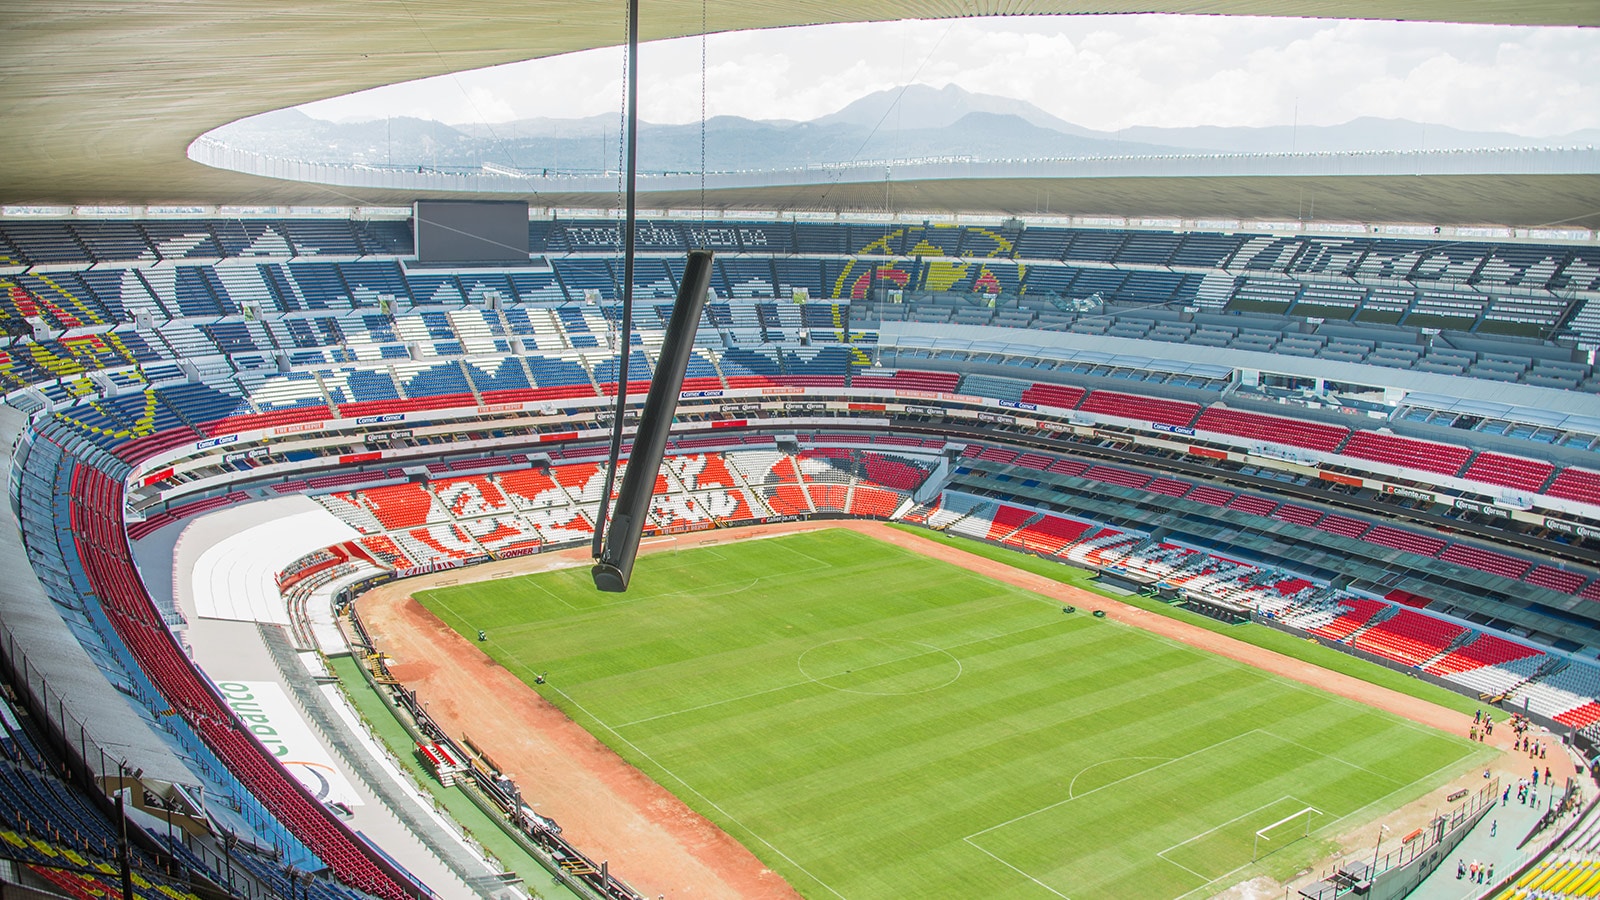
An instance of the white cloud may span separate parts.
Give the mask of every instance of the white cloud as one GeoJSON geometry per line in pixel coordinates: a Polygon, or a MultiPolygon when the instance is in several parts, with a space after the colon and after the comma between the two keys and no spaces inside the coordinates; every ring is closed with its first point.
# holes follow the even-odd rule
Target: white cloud
{"type": "MultiPolygon", "coordinates": [[[[804,120],[832,112],[859,96],[912,81],[1025,99],[1068,121],[1105,131],[1133,125],[1330,125],[1363,116],[1412,119],[1470,130],[1503,130],[1535,136],[1600,127],[1600,30],[1327,20],[1139,15],[936,20],[826,26],[714,35],[707,40],[709,114],[804,120]]],[[[621,51],[609,49],[510,65],[369,91],[306,106],[310,114],[333,119],[418,115],[453,123],[617,113],[621,103],[621,51]]],[[[645,46],[641,52],[641,115],[652,122],[693,122],[701,113],[699,37],[645,46]]]]}

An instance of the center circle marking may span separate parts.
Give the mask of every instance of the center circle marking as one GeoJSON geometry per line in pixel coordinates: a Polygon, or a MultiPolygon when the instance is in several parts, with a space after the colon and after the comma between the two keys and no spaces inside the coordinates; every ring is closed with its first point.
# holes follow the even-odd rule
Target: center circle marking
{"type": "Polygon", "coordinates": [[[962,673],[961,662],[947,651],[931,645],[913,641],[883,638],[851,638],[827,642],[807,649],[796,660],[802,675],[812,682],[841,692],[879,696],[913,695],[937,690],[956,681],[962,673]],[[907,662],[932,655],[944,657],[933,665],[895,675],[887,670],[896,663],[907,662]],[[873,686],[872,688],[847,686],[849,682],[873,686]]]}

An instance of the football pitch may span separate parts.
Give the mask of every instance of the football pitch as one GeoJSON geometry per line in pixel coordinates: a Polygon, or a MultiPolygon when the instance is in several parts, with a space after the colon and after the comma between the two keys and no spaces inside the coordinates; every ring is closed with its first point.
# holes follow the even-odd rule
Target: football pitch
{"type": "Polygon", "coordinates": [[[1326,853],[1332,836],[1419,796],[1482,758],[1478,745],[1107,619],[1064,613],[1056,602],[846,530],[824,531],[641,556],[627,594],[600,594],[584,568],[421,591],[416,598],[463,636],[488,631],[487,652],[527,682],[547,672],[539,691],[633,764],[740,841],[808,898],[986,897],[1127,900],[1205,895],[1260,873],[1283,879],[1326,853]],[[1256,831],[1284,821],[1260,842],[1256,831]]]}

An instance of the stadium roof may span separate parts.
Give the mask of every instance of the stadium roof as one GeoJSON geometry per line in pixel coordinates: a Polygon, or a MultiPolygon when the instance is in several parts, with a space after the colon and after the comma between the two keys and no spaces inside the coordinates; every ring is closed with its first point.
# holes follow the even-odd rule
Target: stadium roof
{"type": "MultiPolygon", "coordinates": [[[[14,0],[6,6],[7,48],[0,56],[0,110],[8,126],[0,132],[0,203],[15,205],[391,205],[408,202],[420,192],[374,188],[317,186],[210,168],[186,158],[193,139],[238,118],[386,84],[619,43],[624,3],[598,5],[588,0],[541,0],[537,2],[406,0],[390,5],[351,0],[294,0],[265,4],[235,0],[154,0],[140,4],[14,0]]],[[[1488,173],[1473,175],[1307,175],[1300,177],[1143,176],[1088,180],[1049,174],[1013,179],[948,178],[896,184],[896,211],[1050,212],[1135,216],[1207,215],[1273,219],[1305,217],[1307,195],[1346,199],[1347,217],[1376,222],[1492,223],[1521,226],[1562,223],[1600,228],[1600,174],[1488,173]]],[[[1149,12],[1365,18],[1540,25],[1600,25],[1600,5],[1585,0],[1509,3],[1494,0],[1225,0],[1130,2],[1075,0],[951,3],[934,0],[708,0],[707,20],[716,31],[834,22],[1004,14],[1149,12]]],[[[830,186],[728,187],[709,199],[719,208],[883,209],[881,180],[859,198],[830,186]]],[[[699,32],[700,5],[643,0],[643,37],[656,40],[699,32]]],[[[545,205],[609,206],[615,193],[565,195],[545,205]]],[[[698,192],[641,196],[642,206],[697,205],[698,192]]],[[[1316,217],[1335,217],[1325,203],[1316,217]]]]}

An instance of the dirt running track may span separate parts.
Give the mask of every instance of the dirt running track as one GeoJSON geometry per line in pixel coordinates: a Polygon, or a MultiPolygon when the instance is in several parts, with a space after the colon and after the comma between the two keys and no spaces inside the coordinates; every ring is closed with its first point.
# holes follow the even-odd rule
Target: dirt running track
{"type": "MultiPolygon", "coordinates": [[[[798,894],[739,843],[626,762],[479,649],[426,611],[410,593],[432,587],[589,563],[586,552],[575,550],[520,558],[409,579],[374,589],[359,601],[362,619],[378,647],[389,655],[392,673],[429,703],[429,714],[454,736],[466,735],[515,779],[534,808],[562,824],[565,837],[591,858],[610,861],[611,871],[649,898],[663,895],[674,900],[734,900],[738,898],[798,898],[798,894]]],[[[1109,618],[1296,680],[1439,729],[1464,735],[1470,720],[1457,712],[1229,638],[874,522],[830,521],[771,525],[690,534],[646,543],[641,552],[654,552],[828,528],[846,528],[1087,610],[1103,609],[1109,618]]],[[[1565,752],[1547,760],[1559,778],[1573,773],[1565,752]]],[[[1509,751],[1512,732],[1502,727],[1490,743],[1509,751]]]]}

